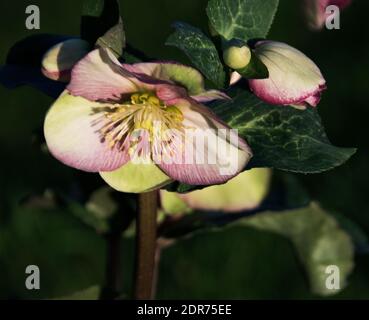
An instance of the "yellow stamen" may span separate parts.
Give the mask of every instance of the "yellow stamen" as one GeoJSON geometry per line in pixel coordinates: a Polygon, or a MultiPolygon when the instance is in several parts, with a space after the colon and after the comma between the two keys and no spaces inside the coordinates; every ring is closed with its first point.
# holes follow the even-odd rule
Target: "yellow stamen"
{"type": "Polygon", "coordinates": [[[148,93],[144,93],[145,94],[141,94],[139,97],[139,101],[143,104],[147,103],[147,101],[150,96],[148,93]]]}
{"type": "Polygon", "coordinates": [[[184,118],[182,112],[175,106],[168,106],[166,109],[166,111],[172,113],[175,118],[179,121],[183,121],[184,118]]]}
{"type": "Polygon", "coordinates": [[[109,110],[104,112],[103,119],[105,124],[97,131],[100,133],[102,140],[106,142],[111,149],[118,148],[121,150],[128,147],[129,152],[133,151],[129,149],[135,148],[136,143],[125,145],[126,138],[132,134],[136,130],[142,129],[147,130],[149,142],[157,139],[168,142],[168,134],[164,133],[169,129],[183,130],[182,122],[184,118],[182,112],[176,106],[166,106],[154,93],[136,93],[131,95],[130,99],[126,103],[109,106],[109,110]]]}
{"type": "Polygon", "coordinates": [[[135,105],[135,104],[139,104],[139,100],[140,96],[137,92],[135,95],[134,93],[131,97],[131,103],[135,105]]]}
{"type": "Polygon", "coordinates": [[[154,106],[160,106],[161,104],[160,100],[155,96],[151,96],[147,99],[147,103],[154,106]]]}

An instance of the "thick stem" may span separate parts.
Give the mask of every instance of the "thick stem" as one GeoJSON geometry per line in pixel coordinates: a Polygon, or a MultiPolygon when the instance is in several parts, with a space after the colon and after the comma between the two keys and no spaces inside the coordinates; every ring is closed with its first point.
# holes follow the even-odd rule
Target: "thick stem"
{"type": "Polygon", "coordinates": [[[146,300],[151,299],[155,264],[156,241],[157,221],[157,191],[152,191],[154,192],[144,193],[139,195],[138,203],[136,237],[136,246],[135,291],[135,299],[142,300],[146,300]]]}

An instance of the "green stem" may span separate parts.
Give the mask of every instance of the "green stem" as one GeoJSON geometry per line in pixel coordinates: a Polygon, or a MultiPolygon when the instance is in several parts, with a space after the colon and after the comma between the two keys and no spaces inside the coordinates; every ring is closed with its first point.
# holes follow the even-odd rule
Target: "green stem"
{"type": "Polygon", "coordinates": [[[155,262],[157,222],[157,213],[158,195],[156,190],[152,192],[140,194],[138,200],[137,216],[136,239],[136,246],[135,291],[135,299],[140,300],[147,300],[152,298],[153,282],[155,262]]]}

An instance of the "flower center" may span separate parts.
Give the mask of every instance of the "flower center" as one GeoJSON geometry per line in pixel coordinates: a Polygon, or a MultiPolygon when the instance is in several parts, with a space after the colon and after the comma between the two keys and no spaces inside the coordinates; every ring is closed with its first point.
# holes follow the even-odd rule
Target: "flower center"
{"type": "Polygon", "coordinates": [[[175,106],[168,106],[153,93],[135,93],[130,96],[130,99],[122,104],[109,105],[96,112],[103,112],[103,115],[96,120],[95,125],[99,124],[100,128],[97,131],[100,136],[101,142],[108,144],[111,149],[116,148],[122,151],[127,148],[131,148],[133,144],[138,144],[137,140],[133,143],[130,138],[134,132],[140,132],[144,131],[144,135],[138,134],[141,136],[146,136],[148,141],[163,141],[168,139],[167,131],[173,129],[182,131],[183,127],[182,123],[183,119],[183,113],[175,106]]]}

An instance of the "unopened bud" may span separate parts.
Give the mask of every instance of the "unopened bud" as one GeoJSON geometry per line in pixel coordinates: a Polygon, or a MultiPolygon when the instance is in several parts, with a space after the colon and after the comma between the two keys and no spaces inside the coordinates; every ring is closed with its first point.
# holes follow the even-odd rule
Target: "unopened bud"
{"type": "Polygon", "coordinates": [[[73,66],[89,52],[91,48],[88,42],[80,39],[71,39],[66,41],[59,43],[50,48],[46,53],[43,58],[42,63],[42,71],[45,76],[53,80],[68,82],[70,79],[70,73],[73,66]]]}
{"type": "Polygon", "coordinates": [[[245,46],[240,47],[234,46],[232,46],[226,49],[223,54],[224,62],[231,68],[237,70],[237,69],[241,69],[247,66],[249,63],[251,59],[251,51],[249,47],[245,45],[245,46]]]}

